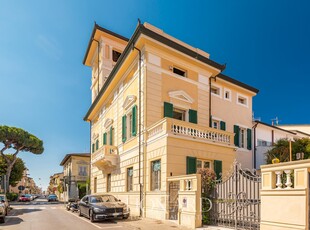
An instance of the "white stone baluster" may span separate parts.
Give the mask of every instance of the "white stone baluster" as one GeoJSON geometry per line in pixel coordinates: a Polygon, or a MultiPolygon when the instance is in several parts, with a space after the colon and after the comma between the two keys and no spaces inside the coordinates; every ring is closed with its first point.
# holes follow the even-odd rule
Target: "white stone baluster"
{"type": "Polygon", "coordinates": [[[284,171],[286,175],[286,181],[285,186],[286,184],[286,189],[292,189],[291,174],[291,170],[286,170],[284,171]]]}
{"type": "Polygon", "coordinates": [[[282,171],[276,171],[275,174],[277,175],[277,179],[276,184],[277,188],[275,189],[282,189],[282,184],[281,179],[282,171]]]}
{"type": "Polygon", "coordinates": [[[187,179],[185,180],[186,186],[185,190],[186,189],[187,192],[189,190],[188,183],[189,180],[187,179]]]}

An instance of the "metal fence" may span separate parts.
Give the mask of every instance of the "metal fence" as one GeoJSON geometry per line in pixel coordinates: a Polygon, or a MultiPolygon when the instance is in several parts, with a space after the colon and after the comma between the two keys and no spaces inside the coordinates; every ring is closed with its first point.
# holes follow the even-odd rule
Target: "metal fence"
{"type": "Polygon", "coordinates": [[[227,177],[223,177],[222,180],[218,181],[211,195],[212,207],[209,213],[210,223],[213,225],[229,227],[235,229],[243,229],[256,230],[260,229],[260,199],[261,177],[255,174],[257,173],[247,170],[243,170],[239,163],[235,162],[231,171],[227,177]]]}

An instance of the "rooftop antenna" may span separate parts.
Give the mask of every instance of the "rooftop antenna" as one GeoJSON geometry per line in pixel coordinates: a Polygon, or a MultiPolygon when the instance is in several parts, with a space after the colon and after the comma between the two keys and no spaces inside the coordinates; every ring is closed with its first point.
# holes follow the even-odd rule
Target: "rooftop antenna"
{"type": "Polygon", "coordinates": [[[252,116],[252,121],[261,121],[261,117],[257,117],[256,119],[253,111],[252,116]]]}
{"type": "Polygon", "coordinates": [[[276,117],[272,119],[271,118],[272,124],[273,127],[275,122],[275,125],[278,125],[279,124],[279,120],[278,117],[276,117]]]}

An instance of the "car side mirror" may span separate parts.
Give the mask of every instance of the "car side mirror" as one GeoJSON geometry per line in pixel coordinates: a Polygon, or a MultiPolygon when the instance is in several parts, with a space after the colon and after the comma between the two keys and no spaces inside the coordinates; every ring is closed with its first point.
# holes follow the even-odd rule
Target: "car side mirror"
{"type": "Polygon", "coordinates": [[[5,200],[1,200],[2,203],[5,203],[5,200]]]}
{"type": "Polygon", "coordinates": [[[120,202],[121,202],[121,199],[117,200],[120,202]]]}

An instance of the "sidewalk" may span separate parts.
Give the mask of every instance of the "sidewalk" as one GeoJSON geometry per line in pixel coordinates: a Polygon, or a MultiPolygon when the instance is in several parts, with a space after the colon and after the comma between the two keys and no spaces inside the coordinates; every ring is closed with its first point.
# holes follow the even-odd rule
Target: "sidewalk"
{"type": "MultiPolygon", "coordinates": [[[[132,217],[129,220],[121,222],[131,227],[134,229],[138,229],[145,230],[143,229],[152,230],[159,230],[157,229],[164,230],[178,229],[181,230],[191,230],[191,228],[186,227],[178,225],[177,222],[173,221],[165,220],[159,220],[147,218],[132,217]]],[[[202,226],[204,227],[196,228],[196,230],[228,230],[228,228],[213,226],[202,226]]]]}
{"type": "Polygon", "coordinates": [[[123,221],[122,223],[133,228],[134,229],[139,229],[144,230],[142,229],[153,230],[159,230],[157,229],[164,230],[178,229],[183,230],[189,230],[191,229],[183,226],[179,226],[176,222],[172,221],[163,220],[159,220],[147,218],[136,218],[134,217],[126,221],[123,221]]]}

